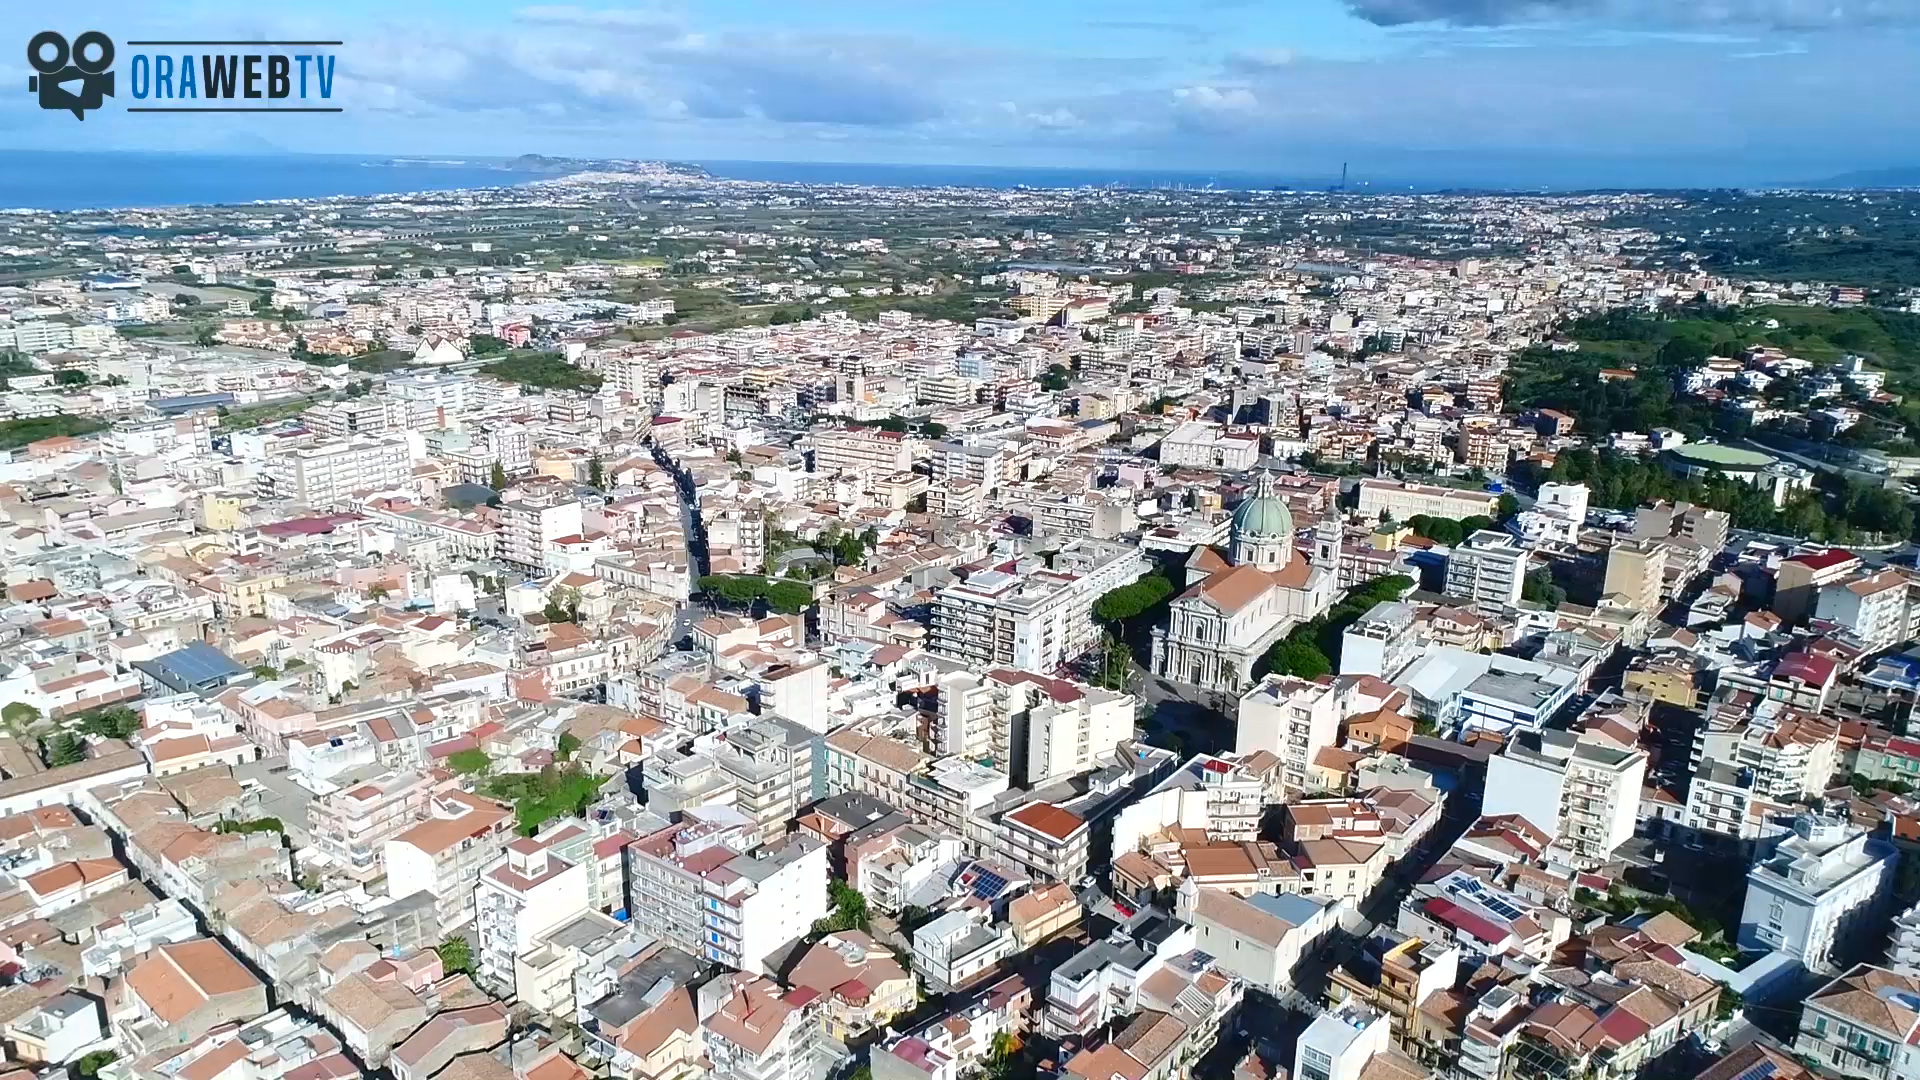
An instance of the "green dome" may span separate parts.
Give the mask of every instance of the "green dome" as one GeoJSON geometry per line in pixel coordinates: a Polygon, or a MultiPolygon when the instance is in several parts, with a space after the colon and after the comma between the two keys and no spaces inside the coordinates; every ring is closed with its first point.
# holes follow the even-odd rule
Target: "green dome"
{"type": "Polygon", "coordinates": [[[1232,530],[1234,538],[1261,538],[1286,540],[1290,542],[1294,534],[1294,525],[1291,513],[1285,500],[1275,493],[1271,475],[1263,472],[1256,484],[1255,491],[1236,508],[1232,517],[1232,530]]]}

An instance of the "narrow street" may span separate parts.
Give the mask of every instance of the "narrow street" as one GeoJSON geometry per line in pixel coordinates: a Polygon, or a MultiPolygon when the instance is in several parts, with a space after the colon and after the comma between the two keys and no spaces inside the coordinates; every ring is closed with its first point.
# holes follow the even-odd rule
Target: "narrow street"
{"type": "MultiPolygon", "coordinates": [[[[689,587],[690,592],[698,592],[698,580],[706,574],[708,565],[706,538],[695,508],[695,495],[690,474],[679,466],[659,446],[649,446],[654,461],[674,478],[687,548],[689,587]]],[[[677,608],[669,642],[678,643],[688,636],[698,610],[698,604],[690,602],[677,608]]]]}

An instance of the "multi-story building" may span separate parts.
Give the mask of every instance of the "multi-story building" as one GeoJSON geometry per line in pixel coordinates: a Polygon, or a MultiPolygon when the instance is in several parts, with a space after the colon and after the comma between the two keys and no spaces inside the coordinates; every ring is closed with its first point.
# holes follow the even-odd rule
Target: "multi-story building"
{"type": "Polygon", "coordinates": [[[816,771],[816,758],[821,755],[822,737],[807,728],[776,716],[763,716],[728,730],[724,741],[717,742],[712,757],[717,768],[734,782],[733,806],[760,826],[760,842],[770,843],[785,835],[787,823],[806,805],[826,796],[824,768],[816,771]]]}
{"type": "Polygon", "coordinates": [[[1452,989],[1458,976],[1460,949],[1452,943],[1426,941],[1384,928],[1352,958],[1330,972],[1328,995],[1336,1005],[1350,1000],[1386,1015],[1394,1044],[1411,1053],[1418,1053],[1419,1009],[1438,992],[1452,989]]]}
{"type": "Polygon", "coordinates": [[[1632,610],[1653,614],[1660,612],[1668,549],[1663,541],[1646,538],[1616,539],[1608,552],[1602,596],[1632,610]]]}
{"type": "Polygon", "coordinates": [[[1027,712],[1028,748],[1024,764],[1028,786],[1037,786],[1053,779],[1068,777],[1092,769],[1096,762],[1110,758],[1122,742],[1133,738],[1137,700],[1131,695],[1089,686],[1070,702],[1048,700],[1027,712]]]}
{"type": "Polygon", "coordinates": [[[1831,622],[1855,635],[1869,652],[1877,652],[1919,636],[1915,618],[1920,618],[1920,584],[1905,569],[1889,568],[1853,580],[1825,585],[1818,590],[1813,617],[1831,622]]]}
{"type": "Polygon", "coordinates": [[[1913,1080],[1920,1075],[1920,1053],[1912,1048],[1920,1038],[1920,978],[1862,963],[1852,967],[1808,997],[1803,1004],[1793,1048],[1801,1059],[1819,1063],[1822,1074],[1869,1080],[1913,1080]]]}
{"type": "Polygon", "coordinates": [[[1108,591],[1139,580],[1151,567],[1137,548],[1087,539],[1055,554],[1052,570],[1034,560],[1011,561],[975,572],[964,581],[943,587],[935,597],[930,650],[976,667],[1010,667],[1033,672],[1051,672],[1090,650],[1099,638],[1090,613],[1094,602],[1108,591]],[[1083,558],[1065,558],[1070,552],[1083,558]]]}
{"type": "Polygon", "coordinates": [[[1360,482],[1358,510],[1362,518],[1371,521],[1379,520],[1384,511],[1392,521],[1406,522],[1417,516],[1462,519],[1475,516],[1496,517],[1499,512],[1499,497],[1493,494],[1386,480],[1364,479],[1360,482]]]}
{"type": "Polygon", "coordinates": [[[533,947],[543,933],[591,909],[588,894],[589,867],[561,859],[543,838],[521,838],[507,845],[503,857],[479,876],[475,890],[478,976],[506,997],[515,993],[516,957],[533,947]]]}
{"type": "Polygon", "coordinates": [[[908,471],[912,466],[913,441],[903,434],[879,429],[855,428],[844,430],[816,432],[813,437],[815,473],[855,472],[878,478],[908,471]]]}
{"type": "Polygon", "coordinates": [[[386,437],[375,439],[354,439],[291,452],[288,456],[291,472],[291,496],[301,504],[311,508],[327,508],[350,501],[354,492],[402,487],[412,480],[412,460],[407,440],[403,437],[386,437]]]}
{"type": "Polygon", "coordinates": [[[1311,682],[1290,676],[1270,675],[1240,698],[1238,706],[1235,751],[1242,756],[1264,750],[1281,760],[1284,789],[1298,794],[1308,789],[1308,769],[1320,750],[1336,744],[1341,716],[1336,689],[1331,683],[1311,682]]]}
{"type": "Polygon", "coordinates": [[[1191,420],[1178,426],[1163,438],[1159,447],[1159,460],[1163,465],[1180,466],[1231,472],[1249,471],[1257,464],[1260,451],[1260,437],[1252,432],[1226,432],[1217,426],[1191,420]]]}
{"type": "Polygon", "coordinates": [[[824,1040],[825,1029],[820,1018],[825,1005],[816,997],[806,999],[787,993],[774,981],[742,970],[720,975],[698,988],[698,1007],[712,1080],[807,1080],[832,1073],[837,1064],[824,1040]]]}
{"type": "Polygon", "coordinates": [[[1648,759],[1645,753],[1563,731],[1548,730],[1535,733],[1518,733],[1488,762],[1484,814],[1495,816],[1515,814],[1556,838],[1547,855],[1584,870],[1605,864],[1618,847],[1633,836],[1648,759]]]}
{"type": "Polygon", "coordinates": [[[1775,575],[1775,584],[1771,610],[1789,624],[1796,623],[1811,613],[1820,592],[1827,586],[1850,580],[1863,565],[1858,556],[1844,549],[1830,548],[1825,551],[1792,556],[1782,561],[1775,575]]]}
{"type": "Polygon", "coordinates": [[[1386,680],[1394,679],[1418,656],[1421,644],[1415,625],[1415,610],[1411,605],[1396,601],[1381,601],[1371,608],[1343,632],[1340,675],[1369,675],[1386,680]]]}
{"type": "Polygon", "coordinates": [[[583,526],[582,506],[571,494],[556,487],[524,492],[516,491],[503,498],[498,508],[501,521],[499,558],[543,575],[547,571],[545,557],[549,542],[561,537],[581,534],[583,526]]]}
{"type": "Polygon", "coordinates": [[[762,829],[729,808],[711,807],[685,813],[681,821],[628,845],[629,911],[643,933],[692,955],[747,971],[764,972],[766,957],[805,934],[827,911],[827,849],[819,840],[795,834],[772,844],[757,845],[762,829]]]}
{"type": "Polygon", "coordinates": [[[482,870],[497,859],[511,837],[514,817],[508,807],[455,790],[434,796],[428,806],[429,820],[410,828],[386,842],[384,855],[389,895],[398,898],[426,891],[435,897],[440,928],[450,931],[471,921],[474,911],[474,884],[482,870]]]}
{"type": "Polygon", "coordinates": [[[1198,887],[1190,880],[1180,888],[1179,916],[1195,928],[1198,948],[1219,959],[1224,969],[1250,986],[1270,994],[1283,994],[1292,988],[1294,969],[1320,939],[1338,927],[1340,907],[1333,899],[1289,893],[1256,893],[1244,898],[1226,890],[1198,887]]]}
{"type": "Polygon", "coordinates": [[[1794,822],[1793,831],[1750,869],[1739,935],[1740,947],[1784,953],[1814,973],[1836,970],[1858,957],[1884,926],[1898,854],[1890,843],[1852,824],[1843,809],[1803,812],[1794,822]]]}
{"type": "Polygon", "coordinates": [[[1019,947],[1010,929],[971,909],[956,909],[941,915],[917,928],[913,933],[912,963],[930,993],[943,994],[959,989],[992,972],[1003,961],[1018,951],[1019,947]]]}
{"type": "Polygon", "coordinates": [[[433,794],[433,786],[427,777],[412,771],[390,771],[316,797],[308,806],[308,823],[313,846],[330,859],[334,870],[363,884],[385,874],[383,859],[386,843],[420,821],[433,794]]]}
{"type": "Polygon", "coordinates": [[[1478,530],[1448,553],[1446,564],[1446,593],[1481,603],[1508,605],[1517,603],[1521,597],[1530,553],[1519,545],[1509,534],[1492,530],[1478,530]]]}

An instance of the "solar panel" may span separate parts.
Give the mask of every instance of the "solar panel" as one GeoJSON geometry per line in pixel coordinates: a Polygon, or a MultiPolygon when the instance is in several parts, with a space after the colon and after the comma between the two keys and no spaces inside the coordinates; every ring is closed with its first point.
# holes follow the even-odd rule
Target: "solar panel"
{"type": "Polygon", "coordinates": [[[1766,1080],[1776,1074],[1778,1070],[1775,1062],[1771,1060],[1762,1060],[1739,1074],[1734,1080],[1766,1080]]]}
{"type": "Polygon", "coordinates": [[[991,899],[1004,889],[1008,883],[1001,875],[984,871],[974,884],[974,895],[982,899],[991,899]]]}

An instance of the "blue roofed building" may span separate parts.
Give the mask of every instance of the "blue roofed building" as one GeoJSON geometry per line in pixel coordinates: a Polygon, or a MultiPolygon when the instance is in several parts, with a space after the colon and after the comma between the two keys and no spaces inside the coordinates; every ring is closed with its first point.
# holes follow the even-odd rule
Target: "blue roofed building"
{"type": "Polygon", "coordinates": [[[193,694],[210,698],[235,679],[248,674],[248,670],[217,649],[202,642],[196,642],[151,660],[134,662],[134,667],[148,692],[156,694],[193,694]]]}
{"type": "Polygon", "coordinates": [[[1316,942],[1339,926],[1341,903],[1330,898],[1289,893],[1258,893],[1244,898],[1224,890],[1199,887],[1189,880],[1180,887],[1179,914],[1195,928],[1197,948],[1219,959],[1222,968],[1257,989],[1277,995],[1291,991],[1294,968],[1313,950],[1316,942]]]}

